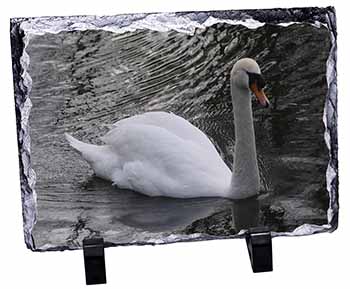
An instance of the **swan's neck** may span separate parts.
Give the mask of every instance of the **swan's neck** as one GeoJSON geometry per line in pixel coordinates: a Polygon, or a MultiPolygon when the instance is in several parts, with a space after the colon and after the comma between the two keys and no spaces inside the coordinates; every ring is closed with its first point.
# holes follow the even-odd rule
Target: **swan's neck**
{"type": "Polygon", "coordinates": [[[233,85],[231,88],[232,99],[234,116],[235,134],[234,161],[231,182],[229,194],[231,198],[238,199],[250,197],[257,194],[259,190],[259,183],[260,185],[259,175],[256,152],[255,138],[253,118],[252,111],[251,98],[249,90],[239,89],[233,85]]]}

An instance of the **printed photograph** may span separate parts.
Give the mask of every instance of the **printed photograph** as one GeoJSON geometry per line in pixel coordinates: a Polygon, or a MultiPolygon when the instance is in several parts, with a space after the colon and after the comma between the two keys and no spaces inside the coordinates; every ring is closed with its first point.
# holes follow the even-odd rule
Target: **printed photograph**
{"type": "Polygon", "coordinates": [[[27,32],[21,61],[25,62],[28,91],[28,100],[23,107],[27,119],[28,137],[20,142],[20,146],[28,146],[30,154],[24,165],[31,172],[30,191],[34,196],[35,212],[25,213],[33,215],[27,245],[34,250],[81,249],[84,238],[103,237],[108,245],[159,244],[183,241],[234,238],[249,228],[266,227],[277,234],[309,234],[310,226],[327,226],[331,195],[327,187],[327,171],[330,160],[330,152],[325,139],[325,110],[328,91],[327,66],[333,44],[332,35],[325,24],[314,22],[269,23],[252,19],[236,20],[228,11],[166,14],[128,15],[97,19],[93,24],[68,17],[24,20],[20,27],[27,32]]]}

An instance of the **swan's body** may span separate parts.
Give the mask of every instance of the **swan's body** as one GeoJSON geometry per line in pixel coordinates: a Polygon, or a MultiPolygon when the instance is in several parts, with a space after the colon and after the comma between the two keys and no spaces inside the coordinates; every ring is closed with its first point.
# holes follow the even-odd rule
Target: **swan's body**
{"type": "Polygon", "coordinates": [[[231,73],[231,91],[234,108],[236,141],[235,148],[235,160],[233,173],[227,166],[218,153],[215,147],[205,134],[186,120],[174,114],[163,112],[150,112],[120,120],[114,124],[112,129],[101,140],[106,144],[101,146],[82,143],[66,133],[66,138],[72,146],[81,153],[83,157],[91,166],[97,176],[111,181],[120,188],[130,189],[151,196],[164,196],[181,198],[204,197],[223,197],[235,199],[249,197],[258,193],[259,187],[259,175],[256,156],[254,131],[249,86],[245,87],[235,83],[241,76],[242,71],[255,74],[260,74],[260,70],[255,61],[248,59],[244,59],[237,62],[231,73]]]}

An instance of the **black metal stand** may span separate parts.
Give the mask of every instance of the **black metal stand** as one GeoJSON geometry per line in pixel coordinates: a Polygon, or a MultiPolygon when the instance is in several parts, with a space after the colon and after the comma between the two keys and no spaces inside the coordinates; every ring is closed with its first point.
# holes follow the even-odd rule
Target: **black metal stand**
{"type": "MultiPolygon", "coordinates": [[[[272,253],[272,242],[271,233],[268,228],[250,228],[246,234],[246,241],[253,273],[273,271],[272,253]]],[[[86,282],[87,285],[106,284],[106,275],[104,251],[104,242],[103,238],[94,238],[92,239],[87,239],[83,240],[83,246],[85,270],[86,282]]]]}
{"type": "Polygon", "coordinates": [[[95,238],[91,239],[87,239],[83,240],[83,245],[84,259],[85,269],[86,283],[87,285],[104,284],[106,283],[105,256],[104,258],[104,242],[103,238],[95,238]]]}
{"type": "Polygon", "coordinates": [[[271,233],[268,228],[250,228],[246,234],[246,241],[250,258],[252,269],[254,273],[273,271],[272,252],[272,242],[271,233]]]}

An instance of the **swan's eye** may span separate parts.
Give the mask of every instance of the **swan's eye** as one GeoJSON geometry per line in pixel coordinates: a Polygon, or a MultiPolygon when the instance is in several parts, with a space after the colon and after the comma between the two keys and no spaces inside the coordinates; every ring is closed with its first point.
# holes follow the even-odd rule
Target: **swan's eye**
{"type": "Polygon", "coordinates": [[[257,73],[253,73],[247,72],[247,73],[249,77],[249,86],[250,86],[254,83],[256,83],[258,89],[261,90],[265,87],[266,84],[264,79],[263,79],[262,75],[257,73]]]}

